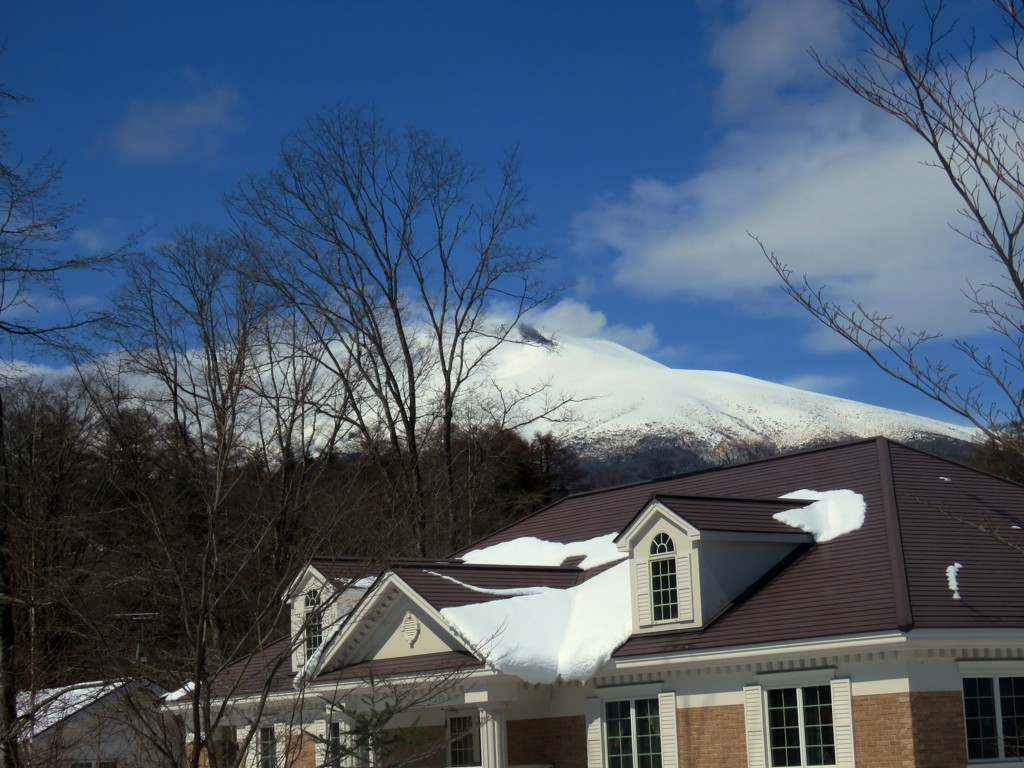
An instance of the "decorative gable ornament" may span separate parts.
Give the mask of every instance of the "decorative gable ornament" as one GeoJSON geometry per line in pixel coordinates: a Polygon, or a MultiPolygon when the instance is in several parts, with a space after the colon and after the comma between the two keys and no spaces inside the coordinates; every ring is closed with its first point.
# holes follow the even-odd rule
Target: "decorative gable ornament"
{"type": "Polygon", "coordinates": [[[420,634],[420,623],[416,616],[410,611],[406,613],[402,626],[402,633],[409,647],[413,648],[420,634]]]}

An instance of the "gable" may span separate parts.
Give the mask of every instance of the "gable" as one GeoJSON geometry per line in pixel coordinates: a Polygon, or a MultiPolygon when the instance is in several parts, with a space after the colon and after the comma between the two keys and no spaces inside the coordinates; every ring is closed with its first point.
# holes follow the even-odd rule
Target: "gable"
{"type": "Polygon", "coordinates": [[[811,542],[809,535],[794,530],[772,518],[772,514],[799,505],[803,502],[720,499],[689,497],[654,497],[617,537],[618,548],[629,555],[634,632],[646,632],[700,628],[714,618],[719,612],[800,546],[811,542]]]}
{"type": "Polygon", "coordinates": [[[446,628],[414,602],[407,599],[398,599],[379,621],[371,636],[352,661],[357,662],[400,658],[452,651],[465,651],[464,647],[458,643],[446,628]]]}
{"type": "Polygon", "coordinates": [[[359,604],[324,651],[324,661],[319,665],[319,674],[366,662],[423,656],[452,651],[467,653],[467,649],[452,634],[436,610],[431,606],[395,573],[391,571],[384,575],[359,604]]]}

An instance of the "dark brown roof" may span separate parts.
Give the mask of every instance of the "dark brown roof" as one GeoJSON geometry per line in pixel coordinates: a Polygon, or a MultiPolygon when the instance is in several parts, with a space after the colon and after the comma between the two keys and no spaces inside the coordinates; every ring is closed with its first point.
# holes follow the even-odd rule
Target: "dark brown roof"
{"type": "Polygon", "coordinates": [[[567,543],[623,530],[650,499],[657,496],[698,527],[752,527],[750,516],[742,514],[746,501],[737,501],[731,513],[727,502],[710,501],[707,506],[672,502],[670,498],[699,497],[763,500],[766,514],[781,495],[804,489],[822,491],[848,488],[863,495],[867,506],[866,522],[858,531],[812,547],[711,626],[700,632],[651,634],[632,638],[618,651],[619,655],[650,653],[685,647],[710,647],[917,627],[1024,627],[1024,557],[1024,533],[1012,525],[1024,525],[1024,487],[878,437],[728,467],[571,496],[479,542],[474,549],[527,535],[567,543]],[[953,600],[944,569],[956,562],[963,563],[959,575],[961,601],[953,600]],[[721,523],[714,522],[713,506],[724,514],[721,523]]]}
{"type": "Polygon", "coordinates": [[[435,653],[394,658],[361,663],[328,672],[315,678],[314,683],[365,678],[372,676],[400,675],[449,670],[470,669],[483,666],[483,662],[470,654],[456,651],[447,651],[435,653]]]}
{"type": "Polygon", "coordinates": [[[702,631],[634,636],[616,652],[620,656],[912,628],[997,627],[1024,627],[1024,553],[998,541],[993,535],[992,520],[1001,520],[1002,530],[1024,543],[1019,531],[1012,528],[1013,510],[1024,510],[1024,487],[885,440],[879,439],[691,476],[688,489],[709,492],[728,484],[744,493],[760,488],[768,495],[799,488],[818,490],[848,488],[864,495],[867,503],[866,521],[860,530],[812,547],[748,598],[702,631]],[[964,564],[959,576],[961,600],[953,600],[945,569],[956,561],[964,564]],[[970,523],[984,520],[985,532],[970,523]]]}
{"type": "Polygon", "coordinates": [[[213,689],[217,695],[232,696],[260,693],[270,678],[270,691],[291,689],[295,675],[291,667],[291,653],[292,641],[290,637],[285,636],[269,644],[262,649],[234,663],[222,671],[214,682],[213,689]]]}
{"type": "MultiPolygon", "coordinates": [[[[653,497],[701,530],[773,532],[795,532],[772,519],[774,512],[799,506],[799,500],[778,498],[803,489],[818,491],[847,489],[863,495],[867,509],[862,528],[827,542],[803,544],[703,629],[635,635],[615,652],[619,657],[916,628],[1024,627],[1024,487],[911,448],[877,438],[569,497],[468,547],[467,551],[526,536],[566,543],[621,532],[653,497]],[[948,586],[946,568],[960,562],[958,601],[948,586]]],[[[470,565],[449,561],[395,563],[392,569],[436,609],[500,599],[505,596],[486,591],[540,586],[565,589],[594,574],[569,565],[551,568],[470,565]]],[[[443,660],[414,657],[391,664],[398,670],[413,671],[443,660]]],[[[359,676],[353,667],[331,675],[359,676]]]]}
{"type": "Polygon", "coordinates": [[[508,591],[539,587],[566,589],[577,584],[582,573],[578,568],[480,565],[449,563],[423,567],[406,566],[395,568],[395,573],[437,610],[469,604],[487,602],[512,596],[508,591]]]}
{"type": "Polygon", "coordinates": [[[327,557],[317,557],[311,560],[310,565],[315,568],[329,580],[336,585],[344,587],[351,581],[377,576],[390,568],[406,566],[432,567],[452,562],[451,560],[442,558],[409,558],[383,561],[366,558],[344,557],[335,558],[327,557]]]}
{"type": "Polygon", "coordinates": [[[658,494],[652,498],[701,531],[718,531],[783,534],[809,538],[807,535],[773,518],[776,513],[805,506],[809,502],[800,500],[727,499],[692,496],[675,496],[658,494]]]}

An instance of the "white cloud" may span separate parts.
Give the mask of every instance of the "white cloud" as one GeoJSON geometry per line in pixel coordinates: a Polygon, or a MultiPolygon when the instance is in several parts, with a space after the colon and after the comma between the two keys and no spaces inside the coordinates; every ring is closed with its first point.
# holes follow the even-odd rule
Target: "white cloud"
{"type": "Polygon", "coordinates": [[[118,153],[129,160],[162,161],[191,154],[209,155],[219,148],[228,137],[239,129],[240,123],[238,112],[241,102],[241,95],[237,89],[229,85],[210,86],[199,83],[194,76],[187,76],[188,92],[178,98],[157,100],[138,100],[132,103],[127,116],[113,131],[113,144],[118,153]]]}
{"type": "MultiPolygon", "coordinates": [[[[744,116],[728,129],[700,172],[682,180],[638,179],[624,195],[605,199],[575,217],[577,248],[611,255],[613,283],[641,298],[726,301],[758,314],[797,312],[796,305],[781,293],[779,279],[749,235],[755,235],[799,276],[806,273],[814,284],[827,284],[829,297],[845,305],[855,299],[869,309],[893,316],[908,329],[940,330],[956,337],[984,330],[983,318],[971,313],[961,292],[968,278],[977,284],[998,278],[993,262],[949,228],[960,206],[941,171],[925,164],[930,160],[925,145],[901,125],[837,87],[800,89],[803,74],[789,54],[801,56],[814,67],[806,51],[809,46],[838,45],[831,36],[808,32],[802,19],[783,35],[788,53],[767,42],[757,51],[756,29],[767,35],[790,13],[830,19],[824,3],[789,0],[746,4],[749,13],[731,29],[721,31],[715,55],[726,62],[721,96],[730,100],[749,86],[769,97],[777,91],[784,110],[768,110],[744,116]],[[751,81],[757,60],[763,60],[763,81],[751,81]]],[[[846,344],[822,327],[807,337],[815,348],[846,348],[846,344]]]]}
{"type": "Polygon", "coordinates": [[[89,254],[95,254],[114,250],[123,244],[127,238],[124,229],[124,225],[119,220],[108,217],[94,222],[87,226],[76,228],[72,234],[72,240],[81,250],[89,254]]]}
{"type": "Polygon", "coordinates": [[[588,305],[573,299],[564,299],[557,304],[530,317],[531,321],[554,335],[567,335],[610,340],[639,352],[652,350],[659,344],[654,327],[650,322],[634,328],[623,324],[609,324],[607,317],[603,312],[591,309],[588,305]]]}
{"type": "Polygon", "coordinates": [[[844,16],[838,5],[830,0],[745,0],[739,4],[742,17],[737,23],[717,28],[711,52],[711,63],[723,73],[718,95],[718,105],[725,114],[731,115],[763,109],[783,89],[798,81],[802,82],[818,78],[823,74],[808,54],[809,48],[824,56],[832,55],[841,45],[841,32],[844,16]]]}

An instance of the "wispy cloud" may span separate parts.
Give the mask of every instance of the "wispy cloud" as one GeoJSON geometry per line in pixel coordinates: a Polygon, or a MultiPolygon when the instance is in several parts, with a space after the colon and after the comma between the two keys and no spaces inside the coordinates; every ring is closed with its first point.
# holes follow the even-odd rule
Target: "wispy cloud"
{"type": "Polygon", "coordinates": [[[207,156],[216,151],[233,134],[240,130],[242,122],[239,113],[242,101],[240,92],[231,85],[212,85],[201,83],[194,75],[188,74],[185,78],[187,91],[178,97],[133,102],[126,117],[114,130],[112,140],[115,150],[125,159],[137,161],[165,161],[192,154],[207,156]]]}
{"type": "Polygon", "coordinates": [[[638,327],[633,327],[622,324],[609,323],[606,315],[602,312],[592,309],[586,304],[573,299],[565,299],[544,311],[532,314],[530,320],[548,331],[556,334],[600,338],[609,340],[638,351],[650,351],[657,347],[658,341],[653,325],[648,323],[638,327]]]}
{"type": "MultiPolygon", "coordinates": [[[[699,173],[678,180],[638,179],[624,195],[604,200],[576,217],[577,247],[612,257],[614,284],[643,297],[723,300],[757,312],[794,312],[794,305],[780,293],[779,280],[749,235],[756,235],[799,275],[807,273],[813,283],[827,283],[830,295],[843,303],[855,298],[871,309],[896,316],[905,327],[935,329],[962,335],[982,330],[981,319],[967,311],[961,291],[968,276],[978,284],[995,277],[993,264],[950,228],[959,207],[941,172],[929,166],[925,147],[902,127],[834,85],[803,87],[808,75],[801,67],[817,68],[806,51],[811,46],[827,52],[842,45],[834,31],[839,20],[834,4],[809,0],[760,0],[743,3],[744,14],[735,24],[720,31],[713,57],[723,71],[721,98],[733,107],[721,140],[699,173]],[[738,109],[756,91],[761,99],[774,99],[773,106],[751,112],[738,109]],[[759,44],[753,39],[758,28],[766,38],[785,26],[776,42],[759,44]],[[803,22],[812,16],[828,28],[824,32],[803,22]]],[[[822,328],[807,340],[815,348],[838,346],[842,343],[822,328]]]]}
{"type": "Polygon", "coordinates": [[[778,103],[781,93],[797,83],[805,83],[822,78],[822,73],[808,54],[811,49],[823,56],[831,56],[843,46],[841,31],[844,15],[837,4],[831,0],[743,0],[737,4],[738,21],[717,26],[711,53],[711,63],[721,72],[722,80],[717,96],[720,109],[729,116],[758,111],[778,103]]]}

